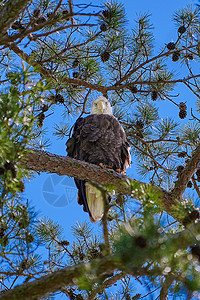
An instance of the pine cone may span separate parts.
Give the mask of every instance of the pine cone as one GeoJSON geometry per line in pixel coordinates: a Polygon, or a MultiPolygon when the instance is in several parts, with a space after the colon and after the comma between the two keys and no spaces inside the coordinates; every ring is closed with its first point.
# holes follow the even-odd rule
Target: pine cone
{"type": "Polygon", "coordinates": [[[98,249],[90,249],[89,252],[89,256],[90,254],[91,258],[95,258],[99,256],[100,253],[99,253],[98,249]]]}
{"type": "Polygon", "coordinates": [[[110,53],[107,51],[103,51],[105,52],[102,52],[100,56],[101,56],[102,63],[103,62],[104,62],[108,61],[110,57],[110,53]]]}
{"type": "Polygon", "coordinates": [[[41,112],[46,112],[47,111],[49,107],[48,108],[48,104],[43,104],[45,105],[42,105],[40,109],[43,111],[41,112]]]}
{"type": "Polygon", "coordinates": [[[183,110],[180,110],[179,115],[180,118],[183,119],[187,116],[187,111],[183,110]]]}
{"type": "Polygon", "coordinates": [[[101,23],[100,29],[103,33],[104,32],[108,30],[107,26],[104,22],[102,25],[101,23]]]}
{"type": "Polygon", "coordinates": [[[12,162],[6,162],[4,165],[5,170],[10,170],[13,178],[15,178],[17,174],[17,172],[16,168],[12,162]]]}
{"type": "Polygon", "coordinates": [[[64,102],[64,97],[60,94],[56,94],[55,99],[56,104],[57,102],[63,104],[64,102]]]}
{"type": "Polygon", "coordinates": [[[144,138],[144,134],[143,134],[142,130],[138,130],[136,133],[136,135],[140,138],[144,138]]]}
{"type": "Polygon", "coordinates": [[[78,78],[80,74],[79,72],[73,72],[72,76],[73,74],[73,78],[78,78]]]}
{"type": "Polygon", "coordinates": [[[188,55],[187,53],[187,57],[189,60],[193,60],[194,59],[193,54],[189,53],[188,55]]]}
{"type": "Polygon", "coordinates": [[[33,16],[34,18],[38,18],[41,12],[40,9],[35,9],[33,12],[33,16]]]}
{"type": "Polygon", "coordinates": [[[103,10],[102,13],[103,17],[106,17],[104,18],[109,19],[111,16],[110,11],[106,10],[103,10]]]}
{"type": "Polygon", "coordinates": [[[27,233],[26,236],[26,240],[27,244],[30,243],[32,243],[34,241],[34,237],[33,234],[29,233],[27,233]]]}
{"type": "Polygon", "coordinates": [[[25,258],[23,261],[22,259],[22,262],[20,264],[20,269],[23,270],[27,269],[28,266],[27,261],[25,258]]]}
{"type": "Polygon", "coordinates": [[[176,62],[177,61],[179,60],[180,56],[180,52],[179,51],[175,51],[172,56],[172,61],[176,62]]]}
{"type": "Polygon", "coordinates": [[[138,90],[136,86],[132,84],[129,85],[129,90],[134,94],[138,92],[138,90]]]}
{"type": "Polygon", "coordinates": [[[189,181],[187,185],[187,188],[192,188],[193,185],[191,181],[189,181]]]}
{"type": "Polygon", "coordinates": [[[63,16],[69,15],[69,11],[67,10],[63,10],[62,13],[63,16]]]}
{"type": "Polygon", "coordinates": [[[199,168],[196,172],[196,176],[199,177],[200,177],[200,170],[199,168]]]}
{"type": "Polygon", "coordinates": [[[154,101],[158,98],[158,92],[156,91],[152,91],[151,95],[151,99],[154,101]]]}
{"type": "Polygon", "coordinates": [[[21,229],[24,229],[28,227],[30,223],[29,220],[28,221],[26,217],[24,217],[20,219],[18,223],[18,227],[21,229]]]}
{"type": "Polygon", "coordinates": [[[176,169],[178,173],[181,173],[184,169],[185,168],[181,165],[176,168],[176,169]]]}
{"type": "Polygon", "coordinates": [[[186,29],[184,25],[182,27],[181,25],[178,29],[178,32],[181,34],[185,33],[186,29]]]}
{"type": "Polygon", "coordinates": [[[184,158],[187,154],[187,152],[185,151],[181,151],[183,152],[178,153],[178,157],[180,158],[184,158]]]}
{"type": "Polygon", "coordinates": [[[37,26],[38,25],[43,23],[46,22],[46,18],[44,16],[40,16],[36,21],[37,26]]]}
{"type": "Polygon", "coordinates": [[[73,68],[74,68],[78,67],[79,63],[79,60],[76,58],[73,62],[72,64],[73,68]]]}
{"type": "Polygon", "coordinates": [[[125,296],[125,300],[131,300],[132,299],[129,293],[126,293],[125,296]]]}
{"type": "Polygon", "coordinates": [[[69,244],[69,241],[65,240],[63,240],[58,243],[62,246],[69,246],[70,242],[69,244]]]}
{"type": "Polygon", "coordinates": [[[20,21],[15,21],[12,26],[11,28],[14,30],[19,30],[17,29],[21,30],[19,29],[24,29],[24,27],[21,23],[20,21]]]}
{"type": "Polygon", "coordinates": [[[136,122],[135,126],[140,129],[143,129],[144,127],[144,122],[140,120],[136,121],[136,122]]]}
{"type": "Polygon", "coordinates": [[[43,122],[45,118],[45,114],[43,113],[41,113],[38,118],[38,126],[41,127],[43,126],[43,122]]]}
{"type": "Polygon", "coordinates": [[[179,109],[182,110],[187,110],[187,107],[185,103],[183,102],[182,101],[179,105],[179,109]]]}
{"type": "Polygon", "coordinates": [[[6,247],[9,243],[9,240],[7,236],[5,236],[0,239],[0,243],[2,247],[6,247]]]}
{"type": "Polygon", "coordinates": [[[47,18],[50,19],[54,19],[52,18],[56,15],[52,12],[48,12],[50,13],[47,13],[47,18]]]}
{"type": "Polygon", "coordinates": [[[174,50],[175,48],[175,43],[171,42],[167,44],[167,49],[170,50],[174,50]]]}

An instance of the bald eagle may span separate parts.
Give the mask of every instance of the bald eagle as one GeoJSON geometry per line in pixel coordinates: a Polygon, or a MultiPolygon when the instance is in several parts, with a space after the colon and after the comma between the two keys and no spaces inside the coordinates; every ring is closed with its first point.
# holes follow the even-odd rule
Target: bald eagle
{"type": "MultiPolygon", "coordinates": [[[[101,96],[92,102],[91,115],[84,118],[79,118],[75,123],[72,136],[66,143],[68,155],[73,158],[90,163],[111,168],[120,173],[126,173],[126,169],[130,164],[130,147],[127,141],[125,132],[117,119],[112,115],[112,108],[108,100],[105,97],[101,96]]],[[[78,203],[83,206],[83,210],[89,213],[90,219],[92,222],[96,222],[102,219],[104,213],[105,197],[108,197],[104,191],[95,186],[90,182],[74,178],[78,191],[78,203]]]]}

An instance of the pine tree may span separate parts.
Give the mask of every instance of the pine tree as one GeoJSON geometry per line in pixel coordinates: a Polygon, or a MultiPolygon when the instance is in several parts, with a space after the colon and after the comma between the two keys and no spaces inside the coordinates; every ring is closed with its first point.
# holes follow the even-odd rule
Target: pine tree
{"type": "Polygon", "coordinates": [[[187,7],[174,13],[174,21],[177,32],[161,49],[154,48],[153,28],[148,14],[140,15],[133,30],[128,27],[124,6],[116,1],[106,2],[100,7],[92,3],[73,4],[71,0],[67,2],[57,1],[0,1],[0,37],[1,50],[0,57],[1,79],[0,112],[0,260],[1,299],[24,299],[54,297],[58,293],[64,294],[70,299],[119,299],[138,299],[146,296],[134,287],[135,280],[144,287],[148,287],[148,295],[156,289],[161,300],[188,294],[187,299],[200,293],[199,261],[200,257],[200,213],[195,199],[200,196],[199,183],[200,179],[200,128],[198,114],[200,110],[199,64],[200,50],[199,29],[200,17],[198,8],[187,7]],[[48,217],[38,218],[35,208],[23,195],[27,179],[31,180],[34,172],[46,172],[79,178],[83,172],[85,163],[45,152],[50,143],[44,124],[47,118],[53,120],[55,111],[65,115],[65,121],[55,125],[54,135],[64,141],[71,135],[71,119],[89,113],[92,100],[99,95],[107,95],[113,107],[114,113],[125,129],[131,148],[135,172],[140,181],[121,175],[115,176],[114,171],[87,166],[88,173],[81,179],[92,180],[95,171],[100,173],[96,182],[110,192],[114,189],[116,193],[107,208],[100,226],[103,234],[96,233],[90,223],[77,223],[72,228],[74,242],[68,241],[60,225],[48,217]],[[196,105],[184,97],[184,93],[177,95],[177,90],[182,83],[191,93],[191,98],[195,99],[196,105]],[[164,101],[170,112],[164,116],[160,108],[164,101]]]}

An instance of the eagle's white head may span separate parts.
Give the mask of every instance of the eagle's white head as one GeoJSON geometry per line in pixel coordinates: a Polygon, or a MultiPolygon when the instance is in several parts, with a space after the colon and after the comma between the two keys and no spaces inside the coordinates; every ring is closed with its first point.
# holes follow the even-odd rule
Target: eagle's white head
{"type": "Polygon", "coordinates": [[[91,114],[107,114],[112,115],[112,108],[110,103],[105,97],[101,96],[99,97],[93,101],[91,109],[91,114]]]}

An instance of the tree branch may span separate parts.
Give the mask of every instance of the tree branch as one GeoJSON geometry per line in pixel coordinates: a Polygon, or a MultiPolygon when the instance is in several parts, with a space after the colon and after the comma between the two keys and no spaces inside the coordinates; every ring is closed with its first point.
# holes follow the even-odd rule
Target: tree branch
{"type": "Polygon", "coordinates": [[[187,185],[195,170],[200,162],[200,145],[199,145],[177,181],[174,188],[171,193],[164,190],[159,187],[144,183],[137,180],[131,179],[126,176],[109,169],[103,169],[98,166],[77,160],[68,157],[60,156],[39,150],[32,150],[31,152],[22,163],[25,168],[38,172],[43,172],[56,173],[59,175],[64,175],[90,181],[105,186],[109,191],[114,189],[117,192],[132,196],[134,199],[141,200],[141,197],[145,191],[150,189],[158,193],[162,202],[164,211],[165,210],[177,220],[177,210],[173,210],[178,204],[178,200],[180,201],[182,195],[187,185]]]}
{"type": "Polygon", "coordinates": [[[2,8],[0,11],[0,38],[2,38],[6,32],[10,27],[12,23],[16,20],[23,9],[25,7],[26,7],[29,2],[32,2],[29,0],[9,0],[2,8]]]}
{"type": "MultiPolygon", "coordinates": [[[[78,86],[82,86],[86,88],[100,92],[104,95],[109,91],[116,91],[121,90],[124,88],[128,88],[128,84],[121,84],[115,83],[114,85],[110,86],[103,86],[98,84],[94,84],[81,79],[68,78],[62,77],[62,82],[66,84],[73,84],[78,86]]],[[[32,59],[17,46],[17,45],[13,43],[8,47],[12,50],[20,57],[29,64],[34,67],[37,67],[40,74],[46,78],[50,79],[54,79],[56,80],[51,71],[46,68],[41,66],[42,65],[32,59]]],[[[190,76],[182,79],[163,81],[165,80],[160,80],[159,83],[166,83],[170,84],[177,83],[183,83],[191,79],[200,77],[199,73],[198,75],[190,76]]],[[[158,81],[136,81],[132,83],[134,84],[145,85],[151,85],[156,83],[158,81]]],[[[69,49],[65,49],[63,50],[67,50],[69,49]]]]}
{"type": "Polygon", "coordinates": [[[117,270],[118,262],[114,256],[109,256],[100,259],[96,259],[91,262],[84,263],[61,269],[31,282],[27,283],[17,286],[13,289],[6,292],[2,295],[0,295],[0,300],[22,300],[39,299],[49,294],[57,291],[66,286],[71,286],[78,285],[78,279],[83,277],[87,280],[87,274],[91,273],[99,276],[104,274],[105,270],[108,272],[113,272],[117,270]]]}
{"type": "MultiPolygon", "coordinates": [[[[41,76],[42,76],[48,79],[52,79],[56,80],[50,70],[47,69],[43,67],[37,62],[32,59],[15,44],[13,42],[9,47],[10,49],[30,65],[37,68],[37,71],[40,72],[41,76]]],[[[100,92],[105,95],[105,91],[108,89],[106,87],[98,85],[99,84],[93,84],[80,79],[64,78],[62,78],[62,82],[67,84],[68,83],[74,84],[76,85],[83,86],[92,90],[95,90],[100,92]]]]}
{"type": "Polygon", "coordinates": [[[92,300],[96,298],[97,294],[103,291],[104,289],[109,287],[116,282],[126,276],[126,273],[125,272],[121,272],[117,274],[106,280],[102,285],[96,287],[98,288],[94,289],[88,298],[88,300],[92,300]]]}
{"type": "Polygon", "coordinates": [[[165,200],[164,206],[168,206],[172,205],[171,201],[172,202],[170,194],[158,187],[154,187],[148,184],[141,182],[137,180],[131,179],[126,176],[109,169],[104,169],[99,166],[70,158],[71,157],[60,156],[43,151],[39,150],[31,150],[31,153],[27,155],[26,159],[22,163],[25,168],[38,172],[43,172],[56,173],[59,175],[66,175],[71,177],[75,177],[84,180],[88,180],[99,184],[105,186],[108,190],[113,189],[117,192],[132,196],[136,199],[140,199],[141,191],[135,191],[136,187],[141,187],[144,189],[152,187],[156,191],[160,194],[161,198],[165,200]],[[167,203],[169,198],[170,203],[167,203]]]}
{"type": "Polygon", "coordinates": [[[171,195],[175,198],[180,199],[184,192],[187,186],[187,184],[193,175],[195,171],[198,167],[200,162],[200,144],[199,144],[194,152],[193,156],[192,157],[189,161],[180,175],[178,179],[175,184],[175,186],[171,193],[171,195]]]}
{"type": "Polygon", "coordinates": [[[160,300],[167,300],[168,298],[168,291],[170,287],[175,279],[175,276],[171,274],[170,274],[168,275],[167,275],[165,280],[162,286],[160,293],[160,300]]]}

